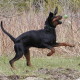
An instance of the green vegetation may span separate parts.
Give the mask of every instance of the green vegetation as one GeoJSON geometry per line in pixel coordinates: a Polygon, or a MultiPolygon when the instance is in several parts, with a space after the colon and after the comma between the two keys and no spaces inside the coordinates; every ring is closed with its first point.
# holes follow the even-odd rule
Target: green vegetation
{"type": "Polygon", "coordinates": [[[34,71],[39,69],[40,68],[49,68],[49,69],[53,68],[51,69],[56,68],[60,68],[58,67],[65,68],[69,68],[73,69],[80,70],[80,64],[79,66],[80,61],[80,57],[66,58],[54,56],[54,57],[40,58],[32,58],[31,61],[33,65],[32,67],[28,67],[26,66],[26,62],[24,58],[23,58],[19,60],[15,63],[16,70],[12,69],[9,64],[8,61],[9,63],[10,58],[7,56],[1,56],[0,59],[0,73],[8,75],[16,75],[14,74],[18,75],[22,75],[26,76],[24,75],[28,76],[32,75],[36,75],[38,74],[34,73],[34,71]]]}

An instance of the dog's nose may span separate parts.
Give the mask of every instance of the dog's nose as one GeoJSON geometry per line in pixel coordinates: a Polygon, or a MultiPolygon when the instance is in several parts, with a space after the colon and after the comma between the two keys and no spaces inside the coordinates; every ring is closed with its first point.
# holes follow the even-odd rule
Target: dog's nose
{"type": "Polygon", "coordinates": [[[58,17],[57,15],[58,19],[62,19],[62,16],[58,15],[58,17]]]}

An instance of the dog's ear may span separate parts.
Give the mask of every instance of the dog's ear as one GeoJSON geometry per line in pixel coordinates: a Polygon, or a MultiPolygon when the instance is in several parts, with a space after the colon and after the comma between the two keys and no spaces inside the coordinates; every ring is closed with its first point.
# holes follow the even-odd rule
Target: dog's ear
{"type": "Polygon", "coordinates": [[[53,17],[53,13],[51,11],[49,14],[49,17],[53,17]]]}
{"type": "Polygon", "coordinates": [[[53,14],[56,15],[58,12],[58,7],[56,7],[53,14]]]}

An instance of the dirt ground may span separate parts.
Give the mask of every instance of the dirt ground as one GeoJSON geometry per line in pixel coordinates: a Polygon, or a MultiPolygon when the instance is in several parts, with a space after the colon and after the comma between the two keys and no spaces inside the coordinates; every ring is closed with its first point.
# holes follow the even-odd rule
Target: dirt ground
{"type": "Polygon", "coordinates": [[[40,69],[39,68],[38,72],[44,74],[45,74],[50,77],[44,79],[47,80],[75,80],[79,78],[80,76],[80,71],[76,70],[74,70],[67,68],[66,69],[64,68],[50,69],[42,69],[44,68],[40,69]]]}
{"type": "Polygon", "coordinates": [[[35,73],[38,74],[40,76],[34,76],[35,75],[29,76],[23,76],[13,75],[7,76],[0,74],[0,80],[80,80],[80,71],[71,69],[69,68],[62,68],[52,69],[42,68],[37,69],[39,70],[34,71],[34,75],[35,73]],[[43,75],[45,77],[41,77],[40,75],[43,75]]]}

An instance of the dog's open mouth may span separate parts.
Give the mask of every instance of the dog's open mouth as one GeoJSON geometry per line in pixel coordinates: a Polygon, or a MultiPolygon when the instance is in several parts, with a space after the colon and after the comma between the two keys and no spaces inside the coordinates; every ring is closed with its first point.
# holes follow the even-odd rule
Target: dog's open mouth
{"type": "Polygon", "coordinates": [[[62,24],[62,20],[61,22],[62,16],[59,16],[58,21],[59,24],[62,24]]]}
{"type": "Polygon", "coordinates": [[[62,21],[60,20],[57,22],[60,24],[62,24],[62,21]]]}

